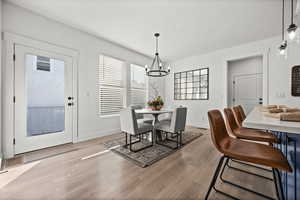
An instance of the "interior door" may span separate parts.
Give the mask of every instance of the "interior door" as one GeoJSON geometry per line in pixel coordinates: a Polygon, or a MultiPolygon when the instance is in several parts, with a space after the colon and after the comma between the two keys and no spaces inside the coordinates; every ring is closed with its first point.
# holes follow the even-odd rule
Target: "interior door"
{"type": "Polygon", "coordinates": [[[67,56],[62,55],[16,44],[15,47],[15,108],[15,154],[17,154],[57,145],[72,142],[72,109],[73,105],[72,84],[72,58],[67,56]]]}
{"type": "Polygon", "coordinates": [[[248,75],[244,75],[234,76],[234,82],[233,87],[234,94],[233,103],[235,106],[240,105],[242,105],[245,110],[246,113],[248,113],[255,107],[263,104],[262,91],[263,84],[262,78],[262,74],[250,74],[248,75]]]}

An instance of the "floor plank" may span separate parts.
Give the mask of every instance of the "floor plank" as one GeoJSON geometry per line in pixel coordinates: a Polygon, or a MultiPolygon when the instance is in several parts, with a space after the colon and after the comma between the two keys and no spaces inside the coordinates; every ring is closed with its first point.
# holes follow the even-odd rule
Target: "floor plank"
{"type": "MultiPolygon", "coordinates": [[[[1,200],[19,200],[28,199],[32,200],[75,199],[95,200],[110,199],[157,199],[166,200],[170,199],[185,200],[203,199],[206,192],[214,170],[221,155],[215,149],[211,142],[210,135],[206,134],[187,145],[180,150],[152,165],[146,168],[141,168],[127,160],[112,152],[108,152],[92,158],[91,159],[81,160],[82,157],[88,156],[104,150],[103,142],[116,136],[106,137],[72,145],[62,146],[20,155],[14,160],[9,160],[7,163],[8,174],[13,169],[17,169],[29,162],[34,163],[36,159],[43,157],[43,155],[50,155],[55,151],[59,152],[65,149],[76,149],[76,150],[43,159],[17,177],[12,181],[0,189],[0,194],[1,200]]],[[[225,173],[225,177],[248,187],[269,195],[274,195],[274,191],[273,182],[245,174],[229,169],[225,173]]],[[[263,199],[255,195],[234,188],[219,181],[217,187],[242,199],[263,199]]],[[[227,199],[227,198],[213,191],[210,197],[212,199],[227,199]]],[[[257,172],[261,174],[268,175],[268,173],[247,167],[247,170],[257,172]]]]}

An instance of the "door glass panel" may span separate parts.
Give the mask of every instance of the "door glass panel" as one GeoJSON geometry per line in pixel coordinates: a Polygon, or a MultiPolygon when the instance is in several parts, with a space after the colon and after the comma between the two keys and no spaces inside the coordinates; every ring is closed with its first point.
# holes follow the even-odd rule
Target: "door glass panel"
{"type": "Polygon", "coordinates": [[[64,85],[65,81],[65,65],[64,61],[59,60],[41,56],[33,55],[26,55],[26,81],[27,111],[27,136],[32,136],[52,133],[63,132],[65,129],[65,105],[64,101],[65,97],[65,89],[64,85]]]}

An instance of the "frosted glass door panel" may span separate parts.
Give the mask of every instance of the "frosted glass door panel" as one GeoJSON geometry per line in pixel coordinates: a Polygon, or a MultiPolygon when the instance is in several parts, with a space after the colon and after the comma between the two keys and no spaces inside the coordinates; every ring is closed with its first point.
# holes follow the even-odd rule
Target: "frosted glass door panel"
{"type": "Polygon", "coordinates": [[[26,81],[27,110],[27,136],[34,136],[44,134],[56,133],[60,132],[63,133],[65,129],[65,69],[65,65],[64,61],[36,55],[26,55],[25,62],[26,73],[25,77],[26,81]]]}

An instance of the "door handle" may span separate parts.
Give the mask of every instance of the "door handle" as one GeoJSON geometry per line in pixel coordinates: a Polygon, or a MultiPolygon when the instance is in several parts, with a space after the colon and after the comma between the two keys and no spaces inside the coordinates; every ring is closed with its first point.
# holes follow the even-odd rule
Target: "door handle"
{"type": "Polygon", "coordinates": [[[264,103],[263,102],[259,102],[260,105],[264,103]]]}
{"type": "Polygon", "coordinates": [[[68,100],[73,100],[75,98],[73,97],[68,97],[68,100]]]}
{"type": "Polygon", "coordinates": [[[260,98],[259,97],[259,101],[262,101],[264,99],[260,98]]]}
{"type": "Polygon", "coordinates": [[[73,101],[72,103],[68,103],[68,106],[73,106],[74,105],[73,101]]]}

